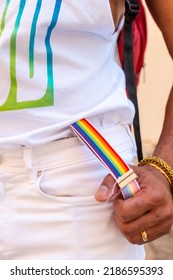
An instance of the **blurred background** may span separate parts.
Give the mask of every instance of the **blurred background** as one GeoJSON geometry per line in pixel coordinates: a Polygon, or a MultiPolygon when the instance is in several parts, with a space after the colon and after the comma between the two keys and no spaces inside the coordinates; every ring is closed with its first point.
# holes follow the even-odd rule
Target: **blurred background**
{"type": "MultiPolygon", "coordinates": [[[[138,98],[140,115],[141,129],[144,157],[151,155],[156,144],[158,140],[162,127],[164,115],[165,107],[169,92],[172,85],[173,79],[173,65],[171,57],[169,55],[163,39],[161,33],[154,22],[146,8],[147,21],[148,29],[148,40],[146,52],[145,57],[145,66],[141,73],[140,80],[138,88],[138,98]]],[[[169,259],[173,260],[173,229],[172,232],[168,235],[146,245],[147,253],[147,259],[169,259]]]]}

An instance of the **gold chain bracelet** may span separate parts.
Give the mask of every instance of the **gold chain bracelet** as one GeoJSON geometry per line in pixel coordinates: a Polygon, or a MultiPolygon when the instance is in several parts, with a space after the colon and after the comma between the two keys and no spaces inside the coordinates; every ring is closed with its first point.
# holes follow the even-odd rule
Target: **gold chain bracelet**
{"type": "Polygon", "coordinates": [[[158,170],[165,176],[168,181],[170,185],[170,188],[173,195],[173,170],[170,166],[170,165],[160,158],[155,156],[151,156],[146,158],[145,158],[141,160],[138,164],[138,166],[150,165],[154,167],[158,170]]]}

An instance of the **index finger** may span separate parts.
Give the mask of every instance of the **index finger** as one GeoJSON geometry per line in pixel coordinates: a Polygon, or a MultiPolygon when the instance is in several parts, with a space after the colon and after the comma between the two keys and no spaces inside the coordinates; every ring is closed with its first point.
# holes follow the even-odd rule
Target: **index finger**
{"type": "Polygon", "coordinates": [[[151,204],[149,203],[148,194],[142,190],[141,190],[133,197],[129,198],[126,200],[119,196],[116,197],[113,202],[116,213],[123,222],[129,222],[133,220],[138,218],[147,212],[151,210],[151,204]]]}

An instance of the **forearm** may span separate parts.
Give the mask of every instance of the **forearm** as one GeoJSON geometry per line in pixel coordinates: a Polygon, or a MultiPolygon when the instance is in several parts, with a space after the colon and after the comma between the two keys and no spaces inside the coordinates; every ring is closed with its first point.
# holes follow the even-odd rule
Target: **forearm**
{"type": "Polygon", "coordinates": [[[169,96],[165,112],[165,117],[163,126],[159,141],[153,154],[161,158],[167,162],[172,168],[173,166],[173,86],[169,96]]]}
{"type": "Polygon", "coordinates": [[[145,0],[145,1],[152,16],[155,22],[159,28],[162,33],[162,34],[168,50],[172,58],[173,58],[173,19],[172,15],[173,11],[173,1],[171,0],[165,0],[167,1],[159,0],[145,0]]]}
{"type": "MultiPolygon", "coordinates": [[[[173,1],[171,0],[164,1],[160,0],[145,0],[153,18],[158,26],[163,35],[167,48],[171,57],[173,58],[173,19],[172,15],[173,9],[173,1]]],[[[165,115],[163,127],[158,143],[154,152],[154,156],[155,155],[161,158],[167,162],[172,168],[173,166],[173,87],[172,87],[167,103],[167,105],[165,111],[165,115]]]]}

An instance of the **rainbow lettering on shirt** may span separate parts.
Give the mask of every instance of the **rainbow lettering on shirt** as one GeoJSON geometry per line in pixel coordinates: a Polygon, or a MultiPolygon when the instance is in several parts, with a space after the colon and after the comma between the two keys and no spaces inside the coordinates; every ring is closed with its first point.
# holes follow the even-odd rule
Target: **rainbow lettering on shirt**
{"type": "Polygon", "coordinates": [[[0,37],[5,27],[5,21],[6,15],[10,1],[11,0],[7,0],[5,6],[2,17],[0,27],[0,37]]]}
{"type": "MultiPolygon", "coordinates": [[[[47,71],[47,84],[46,89],[44,93],[40,99],[35,100],[17,101],[18,86],[18,82],[16,70],[17,68],[17,39],[23,15],[26,8],[27,2],[26,0],[20,0],[20,2],[14,25],[10,39],[9,53],[10,57],[9,62],[10,60],[10,85],[7,99],[6,99],[4,104],[0,106],[0,111],[15,110],[48,106],[52,106],[54,103],[54,88],[53,65],[53,56],[52,49],[50,41],[52,32],[55,27],[57,23],[60,11],[62,0],[55,0],[54,9],[52,12],[52,17],[45,36],[45,44],[47,71]]],[[[30,30],[28,62],[29,66],[29,76],[31,80],[34,76],[34,62],[35,40],[38,20],[42,6],[42,0],[37,0],[30,30]]],[[[0,40],[5,30],[6,24],[6,19],[8,11],[9,10],[11,1],[7,0],[0,21],[0,40]]]]}

